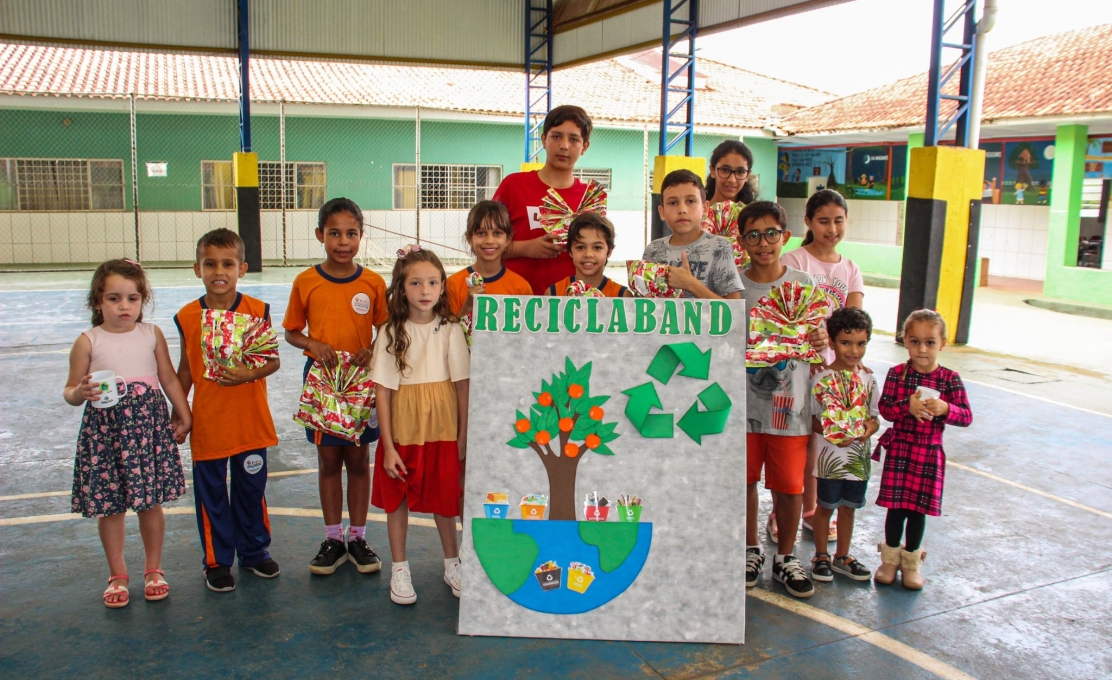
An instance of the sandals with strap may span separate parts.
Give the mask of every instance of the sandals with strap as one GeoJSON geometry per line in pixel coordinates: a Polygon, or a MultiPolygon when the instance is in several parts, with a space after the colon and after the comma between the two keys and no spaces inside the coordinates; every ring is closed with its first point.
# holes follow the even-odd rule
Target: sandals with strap
{"type": "Polygon", "coordinates": [[[107,608],[121,608],[127,606],[130,600],[129,593],[127,585],[112,585],[113,581],[123,580],[129,583],[129,577],[126,573],[122,575],[113,575],[108,578],[109,587],[104,591],[103,596],[104,603],[107,608]],[[113,602],[108,601],[108,597],[122,595],[124,599],[113,602]]]}
{"type": "MultiPolygon", "coordinates": [[[[837,518],[832,516],[829,522],[828,541],[837,541],[837,518]]],[[[816,511],[812,511],[809,513],[803,513],[801,516],[801,522],[803,527],[807,530],[813,532],[813,527],[810,520],[814,515],[816,511]]]]}
{"type": "Polygon", "coordinates": [[[159,601],[168,597],[169,593],[169,584],[163,579],[164,571],[160,569],[152,569],[144,571],[144,578],[151,574],[158,574],[155,578],[145,582],[144,591],[144,596],[147,601],[159,601]],[[152,592],[153,589],[163,588],[167,589],[162,593],[152,592]]]}

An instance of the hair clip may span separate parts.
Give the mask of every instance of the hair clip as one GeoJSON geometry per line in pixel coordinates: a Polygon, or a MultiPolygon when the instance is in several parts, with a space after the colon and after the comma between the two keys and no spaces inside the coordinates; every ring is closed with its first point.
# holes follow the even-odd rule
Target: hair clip
{"type": "Polygon", "coordinates": [[[422,249],[420,244],[409,244],[402,248],[397,251],[397,258],[400,260],[404,260],[409,255],[422,249]]]}
{"type": "Polygon", "coordinates": [[[127,258],[123,258],[123,260],[127,263],[142,269],[142,266],[140,262],[127,258]]]}

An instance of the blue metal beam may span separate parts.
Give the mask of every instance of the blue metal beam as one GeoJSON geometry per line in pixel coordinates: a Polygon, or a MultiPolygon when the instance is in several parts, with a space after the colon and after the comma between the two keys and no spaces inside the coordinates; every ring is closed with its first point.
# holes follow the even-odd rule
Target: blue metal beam
{"type": "Polygon", "coordinates": [[[250,153],[252,144],[251,136],[250,99],[249,74],[249,35],[248,12],[248,0],[238,0],[238,41],[239,45],[240,91],[239,109],[241,140],[241,151],[250,153]]]}
{"type": "Polygon", "coordinates": [[[949,18],[945,18],[945,0],[934,0],[930,70],[928,80],[928,97],[924,144],[931,147],[939,143],[951,128],[955,127],[956,143],[960,146],[968,146],[970,123],[969,118],[974,56],[977,50],[976,27],[977,0],[961,0],[961,5],[949,18]],[[960,20],[963,24],[961,42],[946,41],[946,35],[960,20]],[[944,89],[955,74],[960,74],[957,94],[942,94],[944,89]],[[954,111],[943,119],[941,110],[943,101],[952,101],[956,103],[954,111]],[[943,51],[949,49],[955,60],[943,71],[943,51]]]}
{"type": "Polygon", "coordinates": [[[695,65],[695,48],[698,20],[698,0],[663,0],[663,43],[661,69],[662,78],[661,91],[661,106],[659,155],[664,156],[682,141],[685,156],[693,156],[694,111],[696,70],[695,65]],[[673,45],[686,40],[687,52],[672,54],[673,45]],[[681,62],[674,72],[670,66],[673,58],[681,62]],[[682,76],[686,76],[683,86],[673,83],[682,76]],[[678,100],[673,106],[669,98],[672,94],[678,100]],[[686,19],[679,16],[686,5],[686,19]],[[673,38],[673,32],[678,29],[678,33],[673,38]]]}
{"type": "Polygon", "coordinates": [[[524,21],[525,37],[524,45],[525,89],[525,146],[524,159],[526,163],[535,162],[542,148],[541,137],[544,119],[552,107],[552,65],[553,25],[552,0],[525,0],[525,17],[524,21]]]}

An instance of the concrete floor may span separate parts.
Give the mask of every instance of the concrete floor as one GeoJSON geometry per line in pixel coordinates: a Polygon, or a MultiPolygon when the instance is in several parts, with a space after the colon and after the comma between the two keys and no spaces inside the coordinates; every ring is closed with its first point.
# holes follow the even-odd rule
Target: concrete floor
{"type": "MultiPolygon", "coordinates": [[[[1108,368],[1091,362],[1112,337],[1112,323],[1036,310],[1004,292],[979,295],[973,340],[982,346],[945,351],[942,361],[965,376],[975,414],[974,427],[946,433],[950,464],[943,516],[927,522],[927,588],[919,593],[837,580],[803,603],[786,596],[767,573],[748,599],[748,642],[741,646],[470,638],[455,636],[456,601],[440,579],[439,543],[433,528],[414,525],[410,536],[418,605],[406,609],[390,603],[384,575],[360,575],[347,565],[331,577],[310,577],[306,567],[322,537],[314,473],[315,452],[292,421],[301,378],[294,349],[282,346],[290,362],[270,382],[271,405],[282,444],[271,451],[268,497],[274,536],[272,552],[285,571],[273,582],[244,573],[234,594],[218,595],[204,589],[191,495],[169,505],[164,567],[174,592],[166,602],[147,604],[135,586],[130,607],[112,612],[99,603],[107,572],[94,523],[68,514],[74,440],[80,415],[60,399],[69,348],[88,320],[81,306],[89,273],[0,275],[0,377],[9,388],[0,393],[0,621],[0,676],[299,677],[374,675],[385,677],[789,677],[815,676],[912,678],[1111,677],[1111,549],[1106,538],[1112,525],[1112,398],[1108,368]],[[1092,339],[1068,343],[1075,348],[1055,354],[1060,337],[1092,339]]],[[[188,271],[155,271],[156,307],[150,318],[162,327],[177,355],[171,315],[203,290],[188,271]]],[[[296,271],[276,269],[243,284],[244,291],[270,301],[277,322],[296,271]]],[[[883,510],[871,504],[859,513],[855,553],[871,567],[879,562],[872,547],[882,535],[883,510]]],[[[880,375],[904,356],[888,335],[876,334],[867,361],[880,375]]],[[[882,331],[892,324],[894,292],[870,288],[865,301],[882,331]]],[[[137,524],[130,517],[127,555],[132,575],[142,573],[137,524]]],[[[368,541],[382,553],[389,554],[380,515],[368,526],[368,541]]],[[[814,550],[806,532],[796,552],[806,561],[814,550]]]]}

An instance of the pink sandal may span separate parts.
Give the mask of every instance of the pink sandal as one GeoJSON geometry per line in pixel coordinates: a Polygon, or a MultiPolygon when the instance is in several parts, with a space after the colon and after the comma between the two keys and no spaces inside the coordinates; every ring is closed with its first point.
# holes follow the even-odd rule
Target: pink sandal
{"type": "Polygon", "coordinates": [[[109,586],[103,593],[103,598],[105,606],[109,608],[121,608],[129,605],[129,593],[127,585],[112,585],[112,581],[123,580],[129,582],[129,576],[126,574],[110,576],[108,580],[109,586]],[[108,597],[122,595],[124,599],[113,602],[108,601],[108,597]]]}
{"type": "MultiPolygon", "coordinates": [[[[837,541],[837,518],[831,517],[829,524],[829,530],[828,541],[837,541]]],[[[812,511],[809,513],[804,513],[801,517],[803,527],[813,533],[813,527],[810,520],[816,512],[812,511]]]]}
{"type": "Polygon", "coordinates": [[[164,571],[160,569],[151,569],[144,572],[144,578],[151,574],[157,574],[159,575],[155,578],[145,582],[144,592],[144,596],[147,601],[159,601],[168,597],[169,593],[169,584],[161,577],[164,576],[164,571]],[[167,589],[162,593],[152,593],[152,589],[155,589],[163,587],[167,589]]]}

